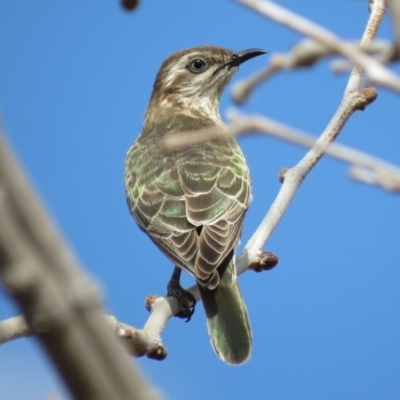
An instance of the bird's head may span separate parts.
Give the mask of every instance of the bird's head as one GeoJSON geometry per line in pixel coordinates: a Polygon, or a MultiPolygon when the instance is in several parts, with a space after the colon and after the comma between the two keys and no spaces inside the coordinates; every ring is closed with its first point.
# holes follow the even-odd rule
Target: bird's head
{"type": "Polygon", "coordinates": [[[161,65],[154,84],[151,98],[146,115],[146,120],[160,117],[165,112],[172,114],[181,113],[198,117],[206,117],[219,120],[219,99],[224,89],[241,64],[250,59],[267,52],[260,49],[250,49],[238,52],[234,52],[225,48],[212,46],[201,46],[182,50],[172,55],[161,65]]]}

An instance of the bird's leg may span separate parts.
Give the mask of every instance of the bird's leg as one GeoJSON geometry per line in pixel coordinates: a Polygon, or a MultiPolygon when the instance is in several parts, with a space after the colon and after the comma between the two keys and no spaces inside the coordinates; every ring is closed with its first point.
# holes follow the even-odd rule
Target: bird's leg
{"type": "Polygon", "coordinates": [[[179,267],[175,266],[173,273],[169,282],[167,286],[167,296],[175,298],[180,303],[182,307],[182,311],[176,314],[177,317],[184,319],[186,318],[186,322],[189,322],[195,310],[196,299],[191,293],[182,288],[180,284],[181,269],[179,267]]]}

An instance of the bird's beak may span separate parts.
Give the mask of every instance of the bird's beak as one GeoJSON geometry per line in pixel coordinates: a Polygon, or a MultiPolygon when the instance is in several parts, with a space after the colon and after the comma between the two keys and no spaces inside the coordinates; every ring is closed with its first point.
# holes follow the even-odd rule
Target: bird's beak
{"type": "Polygon", "coordinates": [[[247,49],[233,54],[232,59],[228,64],[233,67],[233,66],[236,67],[254,57],[268,53],[264,50],[260,49],[247,49]]]}

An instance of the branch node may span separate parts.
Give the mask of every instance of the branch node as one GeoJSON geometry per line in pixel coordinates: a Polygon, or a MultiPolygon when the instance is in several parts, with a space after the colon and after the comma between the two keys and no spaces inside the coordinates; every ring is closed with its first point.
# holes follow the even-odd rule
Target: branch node
{"type": "Polygon", "coordinates": [[[145,306],[147,310],[147,311],[151,312],[152,311],[152,307],[154,303],[158,297],[159,296],[152,294],[154,295],[148,295],[145,300],[145,306]]]}
{"type": "Polygon", "coordinates": [[[359,108],[360,110],[364,110],[366,106],[367,106],[376,100],[378,93],[376,88],[368,86],[361,90],[361,94],[364,98],[364,105],[359,108]]]}
{"type": "Polygon", "coordinates": [[[278,178],[280,182],[281,183],[285,182],[284,181],[285,176],[288,170],[288,168],[286,167],[282,168],[281,168],[278,174],[278,178]]]}
{"type": "Polygon", "coordinates": [[[154,360],[161,361],[165,359],[167,357],[168,353],[167,349],[161,344],[157,344],[157,345],[147,351],[147,357],[154,360]]]}
{"type": "Polygon", "coordinates": [[[252,270],[256,272],[268,271],[272,269],[278,264],[279,260],[277,256],[274,253],[270,252],[264,252],[260,251],[259,255],[259,259],[255,262],[249,265],[248,269],[252,270]]]}
{"type": "Polygon", "coordinates": [[[366,87],[360,91],[351,91],[353,95],[352,108],[353,112],[358,110],[362,111],[377,98],[377,91],[375,88],[371,87],[366,87]]]}

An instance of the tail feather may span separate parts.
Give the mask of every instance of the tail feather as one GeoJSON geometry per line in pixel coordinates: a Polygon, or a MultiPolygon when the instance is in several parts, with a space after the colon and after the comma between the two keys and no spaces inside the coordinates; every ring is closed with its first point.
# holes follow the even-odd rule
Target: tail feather
{"type": "Polygon", "coordinates": [[[205,310],[207,319],[207,323],[212,345],[215,351],[220,358],[227,363],[233,365],[238,365],[247,361],[250,357],[252,342],[252,338],[247,309],[240,291],[237,280],[233,260],[230,260],[225,269],[220,271],[220,285],[214,290],[210,290],[198,285],[205,310]]]}

